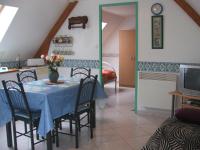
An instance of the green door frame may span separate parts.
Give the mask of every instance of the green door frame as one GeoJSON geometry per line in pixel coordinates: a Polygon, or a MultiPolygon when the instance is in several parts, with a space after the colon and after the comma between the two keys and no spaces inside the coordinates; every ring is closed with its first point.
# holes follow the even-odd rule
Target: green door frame
{"type": "Polygon", "coordinates": [[[134,110],[137,114],[138,108],[137,106],[138,102],[137,104],[138,92],[138,1],[134,1],[136,2],[125,2],[119,3],[103,4],[99,4],[99,64],[100,62],[99,68],[99,72],[101,84],[102,82],[103,84],[102,79],[102,8],[104,7],[117,6],[121,6],[134,4],[135,6],[136,25],[136,55],[135,72],[135,89],[134,106],[134,110]]]}

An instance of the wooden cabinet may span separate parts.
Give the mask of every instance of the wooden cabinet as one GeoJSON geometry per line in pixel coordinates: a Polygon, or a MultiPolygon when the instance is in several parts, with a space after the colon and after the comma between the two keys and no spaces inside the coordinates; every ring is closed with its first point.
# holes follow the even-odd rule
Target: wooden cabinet
{"type": "Polygon", "coordinates": [[[135,78],[135,48],[136,50],[135,41],[136,41],[135,39],[136,35],[135,30],[120,30],[119,33],[119,86],[131,87],[135,87],[135,82],[134,84],[135,78]]]}

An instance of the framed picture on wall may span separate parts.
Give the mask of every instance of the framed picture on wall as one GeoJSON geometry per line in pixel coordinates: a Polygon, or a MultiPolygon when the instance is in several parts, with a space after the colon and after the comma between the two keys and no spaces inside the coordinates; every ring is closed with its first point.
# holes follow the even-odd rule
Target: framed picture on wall
{"type": "Polygon", "coordinates": [[[163,17],[162,15],[158,15],[156,16],[152,16],[152,49],[163,49],[163,17]]]}

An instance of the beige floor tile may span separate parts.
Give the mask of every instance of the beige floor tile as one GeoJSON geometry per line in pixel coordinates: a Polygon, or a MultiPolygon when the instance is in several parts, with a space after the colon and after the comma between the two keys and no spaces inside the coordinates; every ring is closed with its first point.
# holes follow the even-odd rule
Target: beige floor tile
{"type": "Polygon", "coordinates": [[[150,135],[146,136],[138,137],[127,139],[126,138],[126,142],[134,149],[132,150],[140,150],[146,143],[150,136],[150,135]]]}
{"type": "Polygon", "coordinates": [[[108,142],[104,143],[98,146],[98,150],[132,150],[131,146],[122,140],[118,140],[120,141],[108,142]]]}

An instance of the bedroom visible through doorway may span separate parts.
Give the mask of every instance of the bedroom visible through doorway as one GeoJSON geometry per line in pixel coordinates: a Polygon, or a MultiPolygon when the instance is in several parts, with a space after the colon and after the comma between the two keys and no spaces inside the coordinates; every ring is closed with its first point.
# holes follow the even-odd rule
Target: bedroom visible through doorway
{"type": "Polygon", "coordinates": [[[128,87],[135,88],[135,64],[136,42],[136,27],[135,6],[133,2],[128,5],[124,5],[110,6],[102,7],[102,26],[106,24],[102,30],[102,79],[104,83],[105,87],[113,88],[117,88],[118,93],[122,87],[128,87]]]}

